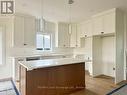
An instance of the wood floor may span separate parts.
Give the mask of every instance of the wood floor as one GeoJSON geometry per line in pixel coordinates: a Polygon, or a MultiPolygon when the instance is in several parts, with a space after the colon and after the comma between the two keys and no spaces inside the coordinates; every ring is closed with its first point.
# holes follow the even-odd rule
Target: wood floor
{"type": "Polygon", "coordinates": [[[86,89],[70,95],[105,95],[109,92],[118,87],[121,85],[123,84],[115,85],[114,83],[114,79],[110,77],[104,76],[100,76],[96,78],[93,78],[89,76],[88,72],[86,72],[86,89]]]}
{"type": "MultiPolygon", "coordinates": [[[[88,72],[86,72],[86,89],[72,94],[70,95],[104,95],[116,88],[123,84],[124,83],[118,84],[120,85],[115,85],[114,83],[114,79],[110,77],[104,76],[102,76],[95,78],[89,76],[88,72]]],[[[18,83],[17,86],[18,87],[19,87],[18,83]]]]}

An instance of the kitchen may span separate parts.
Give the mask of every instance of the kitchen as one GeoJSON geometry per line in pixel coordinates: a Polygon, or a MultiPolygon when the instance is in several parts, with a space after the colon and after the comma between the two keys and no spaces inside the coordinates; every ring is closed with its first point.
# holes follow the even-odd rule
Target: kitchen
{"type": "MultiPolygon", "coordinates": [[[[111,89],[109,84],[109,90],[102,91],[100,95],[106,94],[118,86],[119,85],[114,85],[122,81],[126,80],[126,23],[127,21],[125,11],[118,7],[114,6],[110,8],[108,6],[104,9],[94,13],[94,10],[91,10],[92,14],[86,17],[86,19],[84,15],[77,18],[76,17],[75,11],[81,13],[79,5],[84,5],[84,1],[66,0],[50,2],[49,0],[30,1],[26,1],[16,0],[15,3],[15,10],[17,12],[13,15],[5,15],[7,16],[1,14],[0,19],[0,27],[2,34],[2,41],[3,45],[1,49],[2,55],[2,59],[0,70],[1,70],[0,75],[0,80],[7,79],[13,79],[14,83],[16,84],[17,88],[22,95],[30,95],[29,93],[27,94],[26,93],[28,89],[21,89],[21,80],[21,76],[23,68],[27,68],[25,72],[33,71],[34,69],[38,69],[43,68],[41,69],[49,68],[48,75],[52,75],[52,81],[59,80],[61,85],[60,79],[57,79],[56,74],[61,71],[61,75],[58,74],[60,76],[67,79],[71,83],[71,87],[75,87],[77,85],[87,89],[89,84],[87,84],[87,80],[88,76],[94,80],[96,77],[104,75],[105,77],[109,77],[112,79],[113,83],[112,82],[113,87],[111,89]],[[63,70],[66,66],[71,68],[72,62],[73,66],[77,66],[77,68],[73,68],[71,72],[69,69],[63,70]],[[55,73],[50,73],[50,66],[53,71],[55,67],[55,73]],[[78,84],[74,84],[73,80],[79,83],[78,84]],[[79,77],[83,77],[82,78],[75,80],[79,77]],[[79,66],[80,70],[77,70],[79,66]],[[70,72],[66,74],[66,71],[70,72]],[[44,64],[39,64],[39,62],[42,63],[44,64]],[[83,18],[79,20],[80,17],[83,18]],[[74,63],[79,63],[75,65],[74,63]],[[81,64],[83,68],[80,67],[81,64]],[[57,6],[57,8],[54,7],[57,6]]],[[[47,92],[42,91],[34,91],[33,94],[36,92],[45,94],[50,95],[61,95],[65,94],[66,91],[55,91],[58,89],[54,89],[56,90],[51,92],[47,90],[47,92]],[[46,93],[49,92],[49,94],[46,93]]],[[[81,95],[86,92],[82,89],[81,95]]],[[[66,87],[68,83],[68,82],[64,84],[66,85],[62,84],[66,87]]],[[[38,80],[47,80],[43,78],[38,80]]],[[[92,91],[96,93],[96,90],[92,91]]],[[[50,82],[49,80],[45,82],[50,82]]]]}

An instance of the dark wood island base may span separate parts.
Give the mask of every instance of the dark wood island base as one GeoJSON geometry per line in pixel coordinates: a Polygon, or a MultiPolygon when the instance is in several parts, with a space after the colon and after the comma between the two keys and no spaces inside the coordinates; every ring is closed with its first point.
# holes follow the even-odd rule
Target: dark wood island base
{"type": "Polygon", "coordinates": [[[27,71],[27,69],[21,65],[20,66],[20,89],[21,95],[68,95],[73,92],[83,89],[85,89],[85,64],[84,62],[82,63],[71,64],[58,66],[44,68],[34,69],[36,70],[27,71]]]}

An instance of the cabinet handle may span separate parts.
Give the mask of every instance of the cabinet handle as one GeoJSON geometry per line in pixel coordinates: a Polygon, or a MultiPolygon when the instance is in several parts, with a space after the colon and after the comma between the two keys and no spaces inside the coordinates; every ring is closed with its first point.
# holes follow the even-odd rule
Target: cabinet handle
{"type": "Polygon", "coordinates": [[[104,32],[101,32],[101,34],[104,34],[104,32]]]}
{"type": "Polygon", "coordinates": [[[18,61],[24,61],[24,59],[18,59],[18,61]]]}
{"type": "Polygon", "coordinates": [[[25,47],[27,44],[24,44],[25,47]]]}

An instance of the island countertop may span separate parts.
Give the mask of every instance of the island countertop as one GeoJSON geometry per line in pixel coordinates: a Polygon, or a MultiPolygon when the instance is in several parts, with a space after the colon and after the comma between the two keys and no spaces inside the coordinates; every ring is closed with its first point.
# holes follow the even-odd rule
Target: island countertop
{"type": "Polygon", "coordinates": [[[43,60],[29,61],[21,61],[18,63],[27,69],[27,71],[28,71],[40,68],[44,68],[56,66],[67,65],[72,64],[83,63],[84,62],[85,64],[85,60],[84,59],[70,58],[61,58],[57,59],[49,59],[43,60]]]}

